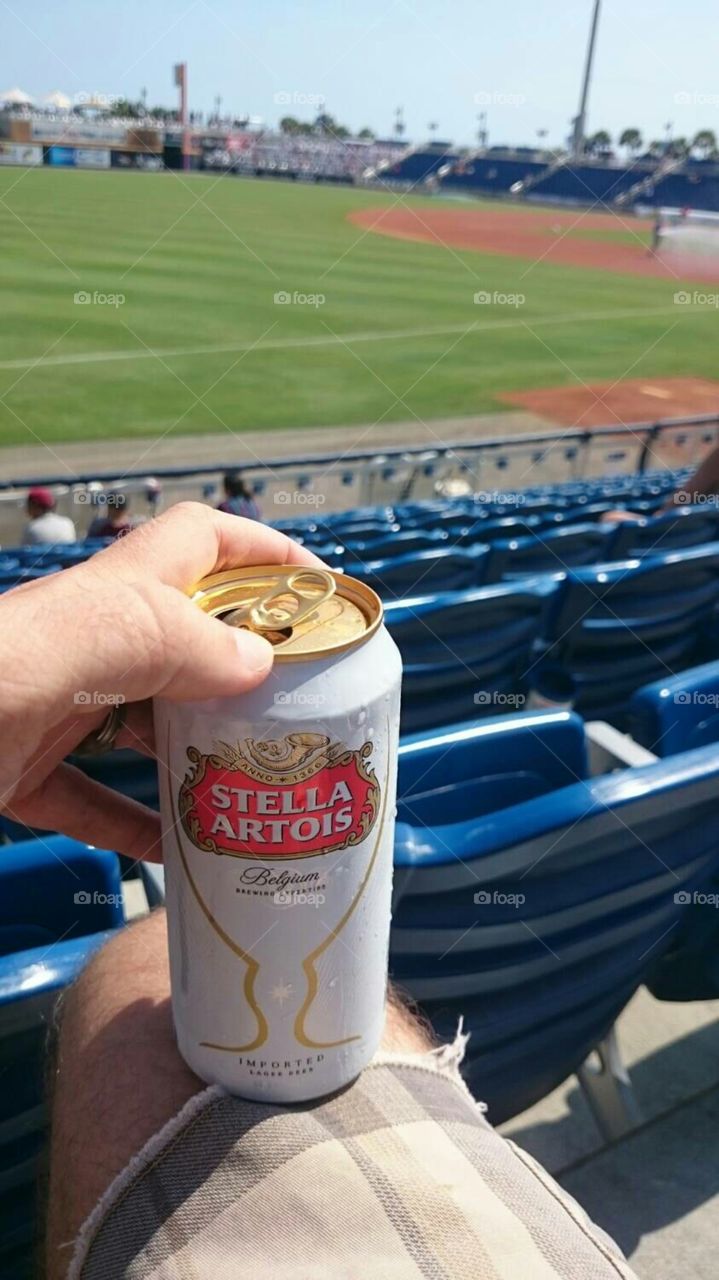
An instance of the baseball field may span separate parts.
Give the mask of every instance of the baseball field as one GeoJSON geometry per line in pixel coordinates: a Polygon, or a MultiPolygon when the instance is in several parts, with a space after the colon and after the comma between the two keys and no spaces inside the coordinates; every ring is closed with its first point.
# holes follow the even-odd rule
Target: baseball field
{"type": "MultiPolygon", "coordinates": [[[[705,387],[715,376],[719,310],[691,272],[684,278],[649,255],[650,225],[597,210],[563,211],[206,175],[1,169],[0,173],[0,444],[145,436],[431,419],[504,410],[547,396],[558,393],[615,383],[671,387],[674,377],[705,387]]],[[[669,416],[674,406],[670,393],[657,403],[658,414],[669,416]]]]}

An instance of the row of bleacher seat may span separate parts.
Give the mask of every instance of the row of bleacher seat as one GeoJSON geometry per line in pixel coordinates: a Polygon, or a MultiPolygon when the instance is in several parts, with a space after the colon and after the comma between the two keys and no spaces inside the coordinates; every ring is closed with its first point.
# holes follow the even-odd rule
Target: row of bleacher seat
{"type": "MultiPolygon", "coordinates": [[[[710,745],[642,767],[591,777],[586,727],[576,713],[543,712],[501,718],[405,737],[400,746],[393,916],[390,955],[391,975],[420,1002],[442,1037],[452,1038],[460,1015],[471,1033],[466,1066],[467,1081],[497,1122],[526,1108],[576,1070],[609,1030],[634,991],[666,965],[667,948],[692,930],[693,895],[719,874],[719,755],[710,745]]],[[[122,922],[118,858],[57,835],[5,847],[0,865],[0,1061],[4,1078],[0,1099],[0,1274],[20,1280],[34,1222],[32,1183],[45,1131],[42,1083],[43,1044],[57,991],[75,978],[90,955],[122,922]]],[[[113,761],[94,762],[107,781],[113,761]]],[[[719,664],[714,664],[713,688],[719,692],[719,664]]],[[[708,690],[708,672],[695,677],[708,690]]]]}
{"type": "MultiPolygon", "coordinates": [[[[636,523],[602,524],[592,521],[540,528],[540,517],[505,517],[494,520],[475,519],[453,530],[414,531],[406,530],[371,540],[347,538],[345,543],[307,544],[333,568],[362,579],[375,588],[384,600],[392,600],[421,589],[453,590],[546,572],[560,573],[569,568],[596,563],[642,557],[658,549],[665,551],[715,540],[719,535],[719,512],[703,507],[687,507],[636,523]]],[[[40,577],[79,562],[97,549],[51,547],[28,554],[0,554],[0,589],[40,577]]]]}
{"type": "Polygon", "coordinates": [[[436,590],[437,583],[416,577],[407,597],[385,605],[386,623],[400,649],[404,662],[402,731],[412,732],[493,712],[498,705],[521,706],[530,693],[558,675],[570,693],[567,697],[582,714],[624,725],[630,696],[642,684],[718,656],[717,611],[719,604],[719,541],[687,549],[554,574],[547,573],[482,587],[459,588],[460,578],[449,578],[449,590],[436,590]]]}
{"type": "MultiPolygon", "coordinates": [[[[558,523],[520,537],[472,543],[475,527],[526,528],[530,520],[552,520],[583,497],[587,510],[630,493],[635,501],[663,502],[680,477],[666,474],[619,481],[578,482],[504,497],[547,504],[548,515],[488,517],[483,503],[468,499],[408,505],[388,510],[373,508],[334,516],[327,522],[345,542],[333,544],[334,564],[372,584],[385,599],[387,624],[401,650],[404,662],[402,731],[413,732],[495,711],[498,706],[521,706],[531,691],[558,684],[581,713],[624,725],[630,696],[643,683],[718,656],[716,621],[718,600],[719,532],[715,507],[681,508],[638,524],[558,523]],[[372,547],[391,550],[393,538],[403,551],[377,559],[372,547]],[[466,537],[468,547],[451,545],[466,537]]],[[[93,547],[24,548],[0,561],[0,586],[10,587],[21,572],[32,576],[75,561],[93,547]]],[[[307,544],[319,551],[327,529],[308,519],[299,530],[307,544]]]]}

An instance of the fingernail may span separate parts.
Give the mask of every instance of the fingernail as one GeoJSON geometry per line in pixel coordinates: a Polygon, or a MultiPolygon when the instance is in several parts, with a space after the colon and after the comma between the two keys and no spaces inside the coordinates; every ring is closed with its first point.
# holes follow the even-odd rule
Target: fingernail
{"type": "Polygon", "coordinates": [[[237,646],[242,664],[253,673],[270,670],[273,660],[273,649],[271,643],[261,636],[249,631],[239,630],[234,632],[237,646]]]}

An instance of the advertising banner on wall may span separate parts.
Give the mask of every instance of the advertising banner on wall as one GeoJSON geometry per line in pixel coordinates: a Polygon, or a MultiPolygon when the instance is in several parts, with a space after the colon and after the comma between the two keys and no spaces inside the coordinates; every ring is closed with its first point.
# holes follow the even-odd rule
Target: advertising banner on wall
{"type": "Polygon", "coordinates": [[[77,167],[85,168],[104,169],[110,168],[111,162],[111,156],[110,149],[100,148],[81,148],[79,147],[75,149],[75,163],[77,167]]]}
{"type": "Polygon", "coordinates": [[[47,153],[47,163],[52,166],[57,167],[74,167],[76,162],[76,153],[74,147],[59,146],[55,145],[48,148],[47,153]]]}
{"type": "Polygon", "coordinates": [[[9,142],[0,140],[0,165],[18,165],[28,167],[35,167],[43,164],[43,152],[41,146],[9,142]]]}
{"type": "Polygon", "coordinates": [[[111,154],[111,164],[113,168],[132,169],[150,172],[156,172],[163,168],[162,158],[158,155],[139,153],[122,152],[113,150],[111,154]]]}

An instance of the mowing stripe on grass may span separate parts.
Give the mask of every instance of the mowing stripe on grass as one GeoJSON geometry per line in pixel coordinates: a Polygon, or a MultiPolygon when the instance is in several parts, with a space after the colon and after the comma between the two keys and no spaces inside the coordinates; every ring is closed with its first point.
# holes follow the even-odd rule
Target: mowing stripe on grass
{"type": "MultiPolygon", "coordinates": [[[[277,338],[264,341],[202,347],[151,350],[146,348],[100,352],[88,352],[56,356],[0,361],[0,369],[5,370],[105,363],[120,361],[239,353],[255,351],[346,345],[357,343],[399,341],[421,338],[524,328],[525,321],[518,319],[485,323],[476,323],[418,329],[331,334],[308,338],[277,338]]],[[[532,318],[532,328],[545,326],[637,318],[677,314],[676,307],[618,310],[536,318],[532,318]]]]}

